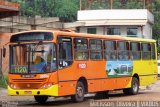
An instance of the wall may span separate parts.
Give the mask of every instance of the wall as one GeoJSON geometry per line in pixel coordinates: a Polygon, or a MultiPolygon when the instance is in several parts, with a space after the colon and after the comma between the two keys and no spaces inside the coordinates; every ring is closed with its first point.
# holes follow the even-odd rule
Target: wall
{"type": "Polygon", "coordinates": [[[143,31],[144,38],[148,38],[148,39],[152,38],[152,26],[148,23],[143,27],[144,33],[143,31]]]}
{"type": "Polygon", "coordinates": [[[102,19],[107,20],[105,19],[113,20],[117,20],[115,19],[121,20],[119,19],[126,20],[131,19],[138,20],[136,19],[141,20],[146,20],[144,19],[151,21],[149,22],[154,23],[154,17],[152,13],[151,13],[146,9],[115,9],[111,10],[88,10],[78,11],[78,15],[77,18],[79,21],[88,20],[104,20],[102,19]]]}
{"type": "Polygon", "coordinates": [[[2,70],[4,74],[7,74],[9,69],[9,48],[7,43],[9,43],[11,33],[0,33],[0,48],[2,49],[4,46],[6,49],[6,56],[4,59],[2,56],[2,70]]]}

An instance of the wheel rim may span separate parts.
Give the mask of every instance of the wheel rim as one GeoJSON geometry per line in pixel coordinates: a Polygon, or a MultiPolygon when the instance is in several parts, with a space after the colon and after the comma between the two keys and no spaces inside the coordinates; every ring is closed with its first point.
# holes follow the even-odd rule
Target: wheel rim
{"type": "Polygon", "coordinates": [[[138,91],[138,86],[137,82],[133,82],[133,91],[136,92],[138,91]]]}
{"type": "Polygon", "coordinates": [[[83,97],[83,94],[84,92],[82,87],[77,87],[77,93],[78,97],[81,97],[79,98],[83,97]]]}

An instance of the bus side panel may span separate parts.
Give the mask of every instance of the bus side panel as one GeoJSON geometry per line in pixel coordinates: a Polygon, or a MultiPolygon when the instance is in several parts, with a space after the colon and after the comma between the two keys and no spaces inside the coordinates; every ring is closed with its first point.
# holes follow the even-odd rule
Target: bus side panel
{"type": "Polygon", "coordinates": [[[113,90],[117,88],[116,78],[108,78],[104,80],[103,79],[102,88],[104,90],[113,90]]]}
{"type": "Polygon", "coordinates": [[[92,80],[88,80],[88,92],[95,92],[102,91],[113,90],[117,88],[116,79],[117,78],[111,78],[109,79],[105,78],[107,79],[102,79],[92,80]]]}
{"type": "Polygon", "coordinates": [[[143,86],[148,85],[155,82],[157,78],[157,65],[156,60],[142,60],[138,61],[134,61],[134,66],[132,76],[135,74],[138,74],[140,78],[140,86],[143,86]]]}
{"type": "Polygon", "coordinates": [[[102,79],[106,79],[107,77],[107,75],[105,69],[106,61],[98,61],[95,60],[91,61],[77,61],[73,62],[75,63],[75,66],[77,66],[76,75],[77,80],[82,77],[86,78],[86,79],[88,83],[88,92],[91,92],[102,91],[102,79]],[[84,64],[85,66],[84,68],[80,66],[84,64]]]}
{"type": "Polygon", "coordinates": [[[58,95],[61,96],[71,95],[75,94],[76,90],[75,89],[76,85],[76,81],[68,81],[66,82],[59,82],[59,88],[58,95]]]}
{"type": "Polygon", "coordinates": [[[133,77],[120,77],[122,78],[117,78],[117,89],[120,89],[127,88],[131,87],[131,83],[130,85],[132,78],[133,77]]]}
{"type": "Polygon", "coordinates": [[[157,81],[157,75],[151,75],[147,76],[140,76],[140,85],[142,86],[146,86],[153,83],[157,81]]]}

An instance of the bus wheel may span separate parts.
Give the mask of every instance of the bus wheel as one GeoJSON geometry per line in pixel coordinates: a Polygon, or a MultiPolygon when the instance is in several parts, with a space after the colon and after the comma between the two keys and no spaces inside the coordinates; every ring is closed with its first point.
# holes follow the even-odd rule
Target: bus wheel
{"type": "Polygon", "coordinates": [[[46,102],[48,98],[48,96],[34,96],[34,97],[37,103],[38,102],[39,104],[43,104],[46,103],[46,102]]]}
{"type": "Polygon", "coordinates": [[[76,102],[82,102],[84,99],[84,95],[85,91],[84,84],[80,81],[77,82],[76,90],[76,94],[72,96],[71,97],[72,100],[76,102]]]}
{"type": "Polygon", "coordinates": [[[132,80],[131,88],[123,89],[124,94],[129,95],[134,95],[138,94],[139,88],[139,82],[137,78],[135,77],[133,77],[132,80]]]}

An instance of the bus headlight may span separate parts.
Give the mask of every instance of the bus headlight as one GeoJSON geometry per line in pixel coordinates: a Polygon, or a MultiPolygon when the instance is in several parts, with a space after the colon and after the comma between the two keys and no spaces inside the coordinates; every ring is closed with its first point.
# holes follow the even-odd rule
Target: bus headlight
{"type": "Polygon", "coordinates": [[[40,89],[45,89],[50,87],[54,84],[52,83],[46,83],[40,87],[42,88],[40,89]]]}
{"type": "Polygon", "coordinates": [[[10,87],[13,89],[17,89],[17,86],[14,84],[10,84],[10,87]]]}

